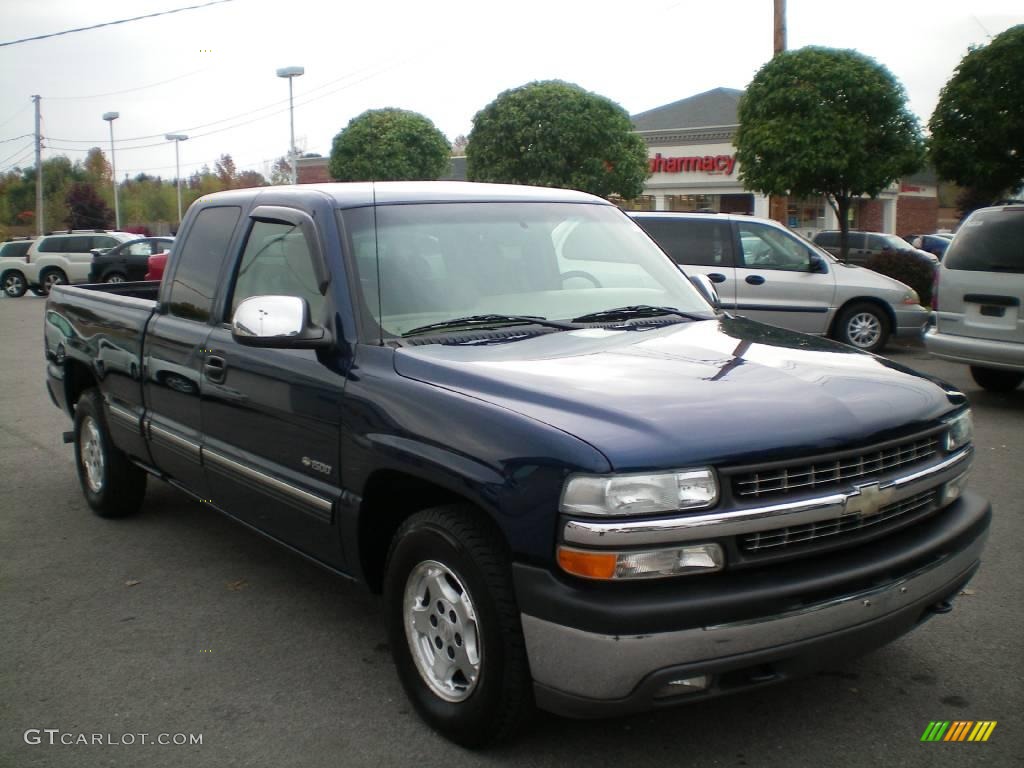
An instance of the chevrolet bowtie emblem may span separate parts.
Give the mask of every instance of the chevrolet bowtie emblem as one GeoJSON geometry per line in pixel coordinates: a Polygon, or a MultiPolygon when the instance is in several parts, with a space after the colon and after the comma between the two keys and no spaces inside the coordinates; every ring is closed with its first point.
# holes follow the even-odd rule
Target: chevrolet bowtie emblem
{"type": "Polygon", "coordinates": [[[856,493],[847,497],[845,504],[846,514],[855,514],[862,518],[871,517],[879,513],[881,509],[889,503],[895,490],[891,487],[882,489],[877,482],[856,486],[856,493]]]}

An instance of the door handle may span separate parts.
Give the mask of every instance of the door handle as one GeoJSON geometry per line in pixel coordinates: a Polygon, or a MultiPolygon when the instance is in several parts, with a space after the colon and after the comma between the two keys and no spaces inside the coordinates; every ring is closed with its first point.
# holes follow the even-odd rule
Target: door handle
{"type": "Polygon", "coordinates": [[[758,275],[750,275],[745,278],[745,282],[752,285],[760,285],[765,283],[765,277],[758,275]]]}
{"type": "Polygon", "coordinates": [[[206,378],[212,382],[217,383],[223,383],[226,377],[227,364],[225,359],[219,356],[211,355],[205,358],[204,367],[206,378]]]}
{"type": "Polygon", "coordinates": [[[724,274],[718,273],[709,273],[707,276],[711,282],[716,284],[725,282],[727,278],[724,274]]]}

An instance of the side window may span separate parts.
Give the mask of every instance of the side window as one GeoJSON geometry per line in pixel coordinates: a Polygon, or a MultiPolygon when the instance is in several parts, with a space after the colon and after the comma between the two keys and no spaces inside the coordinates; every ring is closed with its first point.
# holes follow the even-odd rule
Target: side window
{"type": "Polygon", "coordinates": [[[75,236],[66,238],[63,251],[73,253],[88,253],[94,247],[100,247],[92,245],[92,238],[89,236],[75,236]]]}
{"type": "Polygon", "coordinates": [[[795,238],[787,233],[771,227],[752,223],[745,223],[738,226],[744,266],[749,268],[807,272],[810,268],[809,249],[795,238]]]}
{"type": "Polygon", "coordinates": [[[885,238],[879,235],[869,234],[867,237],[867,249],[874,251],[882,250],[884,248],[890,245],[885,238]]]}
{"type": "Polygon", "coordinates": [[[39,244],[37,251],[41,253],[58,253],[63,251],[61,238],[44,238],[39,244]]]}
{"type": "Polygon", "coordinates": [[[240,217],[241,208],[232,206],[206,208],[200,211],[176,257],[168,302],[170,314],[180,317],[205,322],[209,319],[214,301],[218,277],[235,227],[240,217]]]}
{"type": "Polygon", "coordinates": [[[153,242],[144,240],[138,242],[132,243],[125,248],[122,252],[132,256],[148,256],[152,254],[153,250],[153,242]]]}
{"type": "Polygon", "coordinates": [[[677,264],[717,267],[733,267],[731,235],[728,223],[723,221],[691,219],[649,218],[636,218],[637,223],[646,231],[677,264]]]}
{"type": "MultiPolygon", "coordinates": [[[[114,238],[106,236],[95,236],[91,238],[92,242],[91,246],[85,250],[104,248],[111,248],[116,247],[120,242],[114,238]]],[[[70,248],[68,250],[76,250],[70,248]]]]}
{"type": "Polygon", "coordinates": [[[287,223],[255,221],[252,227],[235,278],[232,300],[228,320],[232,316],[240,303],[251,296],[272,295],[296,296],[304,299],[309,303],[311,316],[316,321],[321,321],[325,299],[318,289],[311,250],[304,235],[299,227],[287,223]]]}
{"type": "Polygon", "coordinates": [[[821,232],[814,238],[814,242],[822,248],[839,247],[839,233],[835,232],[821,232]]]}

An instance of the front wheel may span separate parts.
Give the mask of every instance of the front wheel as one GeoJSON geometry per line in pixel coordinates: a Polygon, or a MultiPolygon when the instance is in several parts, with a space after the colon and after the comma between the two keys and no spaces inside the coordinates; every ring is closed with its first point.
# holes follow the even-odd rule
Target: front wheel
{"type": "Polygon", "coordinates": [[[467,747],[480,747],[507,737],[516,731],[531,711],[532,689],[519,615],[511,580],[511,567],[504,542],[483,518],[483,512],[467,505],[451,505],[426,510],[410,517],[395,534],[388,557],[384,586],[389,639],[401,683],[417,711],[429,725],[453,741],[467,747]]]}
{"type": "Polygon", "coordinates": [[[12,298],[19,298],[25,294],[27,290],[27,284],[23,275],[17,271],[9,271],[4,274],[0,282],[4,294],[12,298]]]}
{"type": "Polygon", "coordinates": [[[105,277],[103,282],[108,283],[123,283],[127,281],[126,276],[122,273],[118,272],[114,272],[109,274],[105,277]]]}
{"type": "Polygon", "coordinates": [[[39,295],[48,295],[53,286],[59,284],[66,284],[68,281],[66,274],[60,269],[46,269],[40,275],[40,288],[39,295]]]}
{"type": "Polygon", "coordinates": [[[889,337],[889,321],[884,310],[877,306],[869,303],[857,303],[845,308],[840,314],[835,327],[835,337],[838,341],[864,351],[875,353],[883,349],[889,337]]]}
{"type": "Polygon", "coordinates": [[[98,391],[94,388],[85,391],[76,404],[74,419],[74,434],[75,456],[79,479],[88,504],[101,517],[121,517],[136,513],[140,508],[146,491],[146,473],[131,462],[125,454],[114,446],[102,409],[102,400],[98,391]]]}
{"type": "Polygon", "coordinates": [[[1012,371],[974,366],[970,366],[971,375],[977,384],[989,391],[1003,393],[1014,391],[1024,380],[1024,373],[1012,371]]]}

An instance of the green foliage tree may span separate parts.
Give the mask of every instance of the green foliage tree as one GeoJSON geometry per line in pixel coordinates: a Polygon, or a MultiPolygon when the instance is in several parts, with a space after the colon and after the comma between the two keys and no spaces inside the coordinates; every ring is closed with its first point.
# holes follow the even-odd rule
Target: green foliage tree
{"type": "Polygon", "coordinates": [[[334,138],[328,166],[331,177],[340,181],[393,180],[433,180],[445,175],[449,167],[450,146],[447,140],[428,118],[415,112],[394,108],[384,108],[367,111],[354,118],[334,138]]]}
{"type": "Polygon", "coordinates": [[[841,251],[844,261],[848,255],[849,212],[852,200],[864,195],[875,196],[898,178],[918,170],[923,163],[924,145],[917,120],[907,108],[905,91],[892,74],[876,61],[855,51],[813,47],[778,54],[758,71],[739,104],[739,128],[735,139],[741,179],[748,188],[765,194],[802,196],[824,195],[837,215],[841,231],[841,251]]]}
{"type": "Polygon", "coordinates": [[[572,188],[605,197],[615,194],[627,199],[639,196],[649,172],[646,144],[632,129],[628,114],[615,102],[570,83],[555,80],[534,82],[504,92],[475,115],[467,147],[467,175],[470,180],[572,188]]]}
{"type": "Polygon", "coordinates": [[[1024,182],[1024,25],[1018,25],[999,34],[986,46],[973,48],[966,54],[941,92],[937,106],[929,122],[931,159],[941,177],[954,181],[972,191],[970,207],[981,207],[1019,188],[1024,182]]]}
{"type": "Polygon", "coordinates": [[[65,222],[70,229],[111,228],[114,223],[114,212],[106,204],[98,194],[93,184],[88,182],[72,182],[65,200],[68,212],[65,222]]]}

